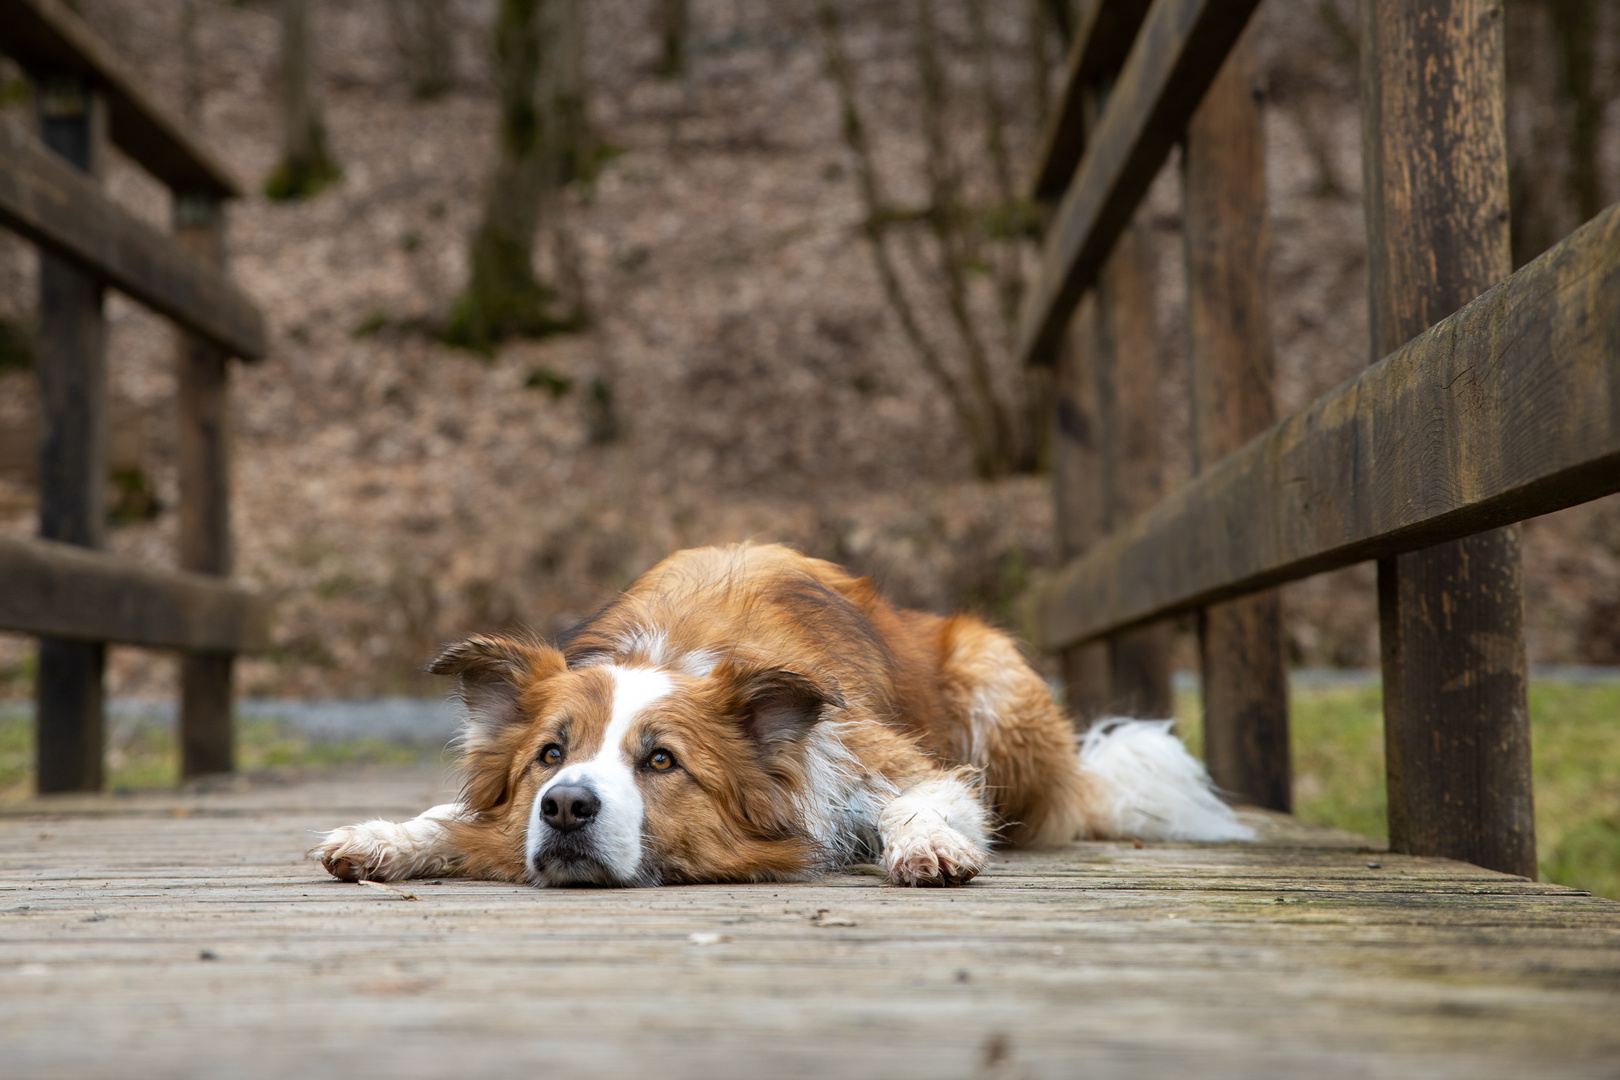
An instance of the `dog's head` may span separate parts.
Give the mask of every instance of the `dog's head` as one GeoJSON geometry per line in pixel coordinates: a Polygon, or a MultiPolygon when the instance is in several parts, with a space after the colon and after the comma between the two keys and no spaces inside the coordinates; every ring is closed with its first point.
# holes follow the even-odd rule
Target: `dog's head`
{"type": "Polygon", "coordinates": [[[814,727],[843,704],[836,691],[801,673],[723,660],[699,675],[657,666],[623,666],[599,661],[571,668],[558,650],[525,638],[481,636],[450,646],[429,670],[458,677],[468,719],[463,734],[464,804],[500,825],[532,879],[547,884],[647,885],[668,881],[766,880],[803,873],[819,855],[803,824],[803,793],[815,768],[814,727]]]}

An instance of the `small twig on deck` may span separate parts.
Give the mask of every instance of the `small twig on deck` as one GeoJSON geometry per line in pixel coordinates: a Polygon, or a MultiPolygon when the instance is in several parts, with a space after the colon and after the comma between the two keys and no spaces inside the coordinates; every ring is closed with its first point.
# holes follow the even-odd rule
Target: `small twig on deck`
{"type": "Polygon", "coordinates": [[[414,894],[401,889],[368,879],[360,879],[356,883],[360,885],[367,886],[395,896],[404,901],[418,901],[420,898],[414,894]]]}

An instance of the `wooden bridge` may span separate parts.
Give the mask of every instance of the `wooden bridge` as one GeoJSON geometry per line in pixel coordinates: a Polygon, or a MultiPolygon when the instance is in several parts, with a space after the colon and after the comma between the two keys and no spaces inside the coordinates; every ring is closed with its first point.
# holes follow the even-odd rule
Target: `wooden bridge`
{"type": "MultiPolygon", "coordinates": [[[[338,884],[301,857],[316,830],[362,817],[408,815],[444,798],[437,772],[376,773],[279,786],[230,785],[127,798],[61,793],[0,811],[0,1060],[7,1076],[381,1074],[423,1076],[525,1069],[609,1077],[650,1069],[671,1076],[1600,1076],[1620,1076],[1620,904],[1536,881],[1516,521],[1620,489],[1620,211],[1610,209],[1510,277],[1499,2],[1361,0],[1373,339],[1366,373],[1279,424],[1271,412],[1263,170],[1246,25],[1258,0],[1094,0],[1086,9],[1034,192],[1050,209],[1043,273],[1025,322],[1023,358],[1058,369],[1056,496],[1068,565],[1033,600],[1034,637],[1063,654],[1072,697],[1082,709],[1163,708],[1169,693],[1162,620],[1198,611],[1209,765],[1263,834],[1256,846],[1084,844],[1042,855],[1003,853],[982,879],[955,891],[895,891],[860,867],[816,884],[545,891],[485,883],[338,884]],[[1378,562],[1393,850],[1288,818],[1287,697],[1273,585],[1368,558],[1378,562]],[[1179,141],[1184,167],[1197,478],[1154,506],[1142,363],[1144,274],[1132,215],[1148,184],[1179,141]]],[[[103,132],[174,188],[181,236],[216,254],[225,175],[55,0],[0,0],[0,44],[37,78],[47,144],[9,127],[0,180],[0,219],[48,249],[40,374],[90,406],[61,409],[43,467],[45,519],[79,522],[48,541],[0,545],[0,625],[61,641],[41,653],[41,787],[96,787],[99,640],[187,650],[187,771],[228,768],[228,655],[263,643],[263,608],[229,584],[220,443],[225,356],[263,353],[257,315],[208,263],[127,217],[59,158],[103,132]],[[121,288],[184,326],[190,456],[183,565],[216,577],[125,567],[96,552],[97,352],[100,283],[121,288]]]]}
{"type": "Polygon", "coordinates": [[[1620,904],[1458,862],[1369,851],[1368,841],[1258,811],[1248,815],[1266,837],[1259,846],[1088,844],[1042,854],[1000,853],[986,876],[958,890],[898,890],[862,868],[814,884],[545,891],[490,883],[421,880],[387,888],[338,883],[300,855],[318,829],[371,815],[406,816],[451,794],[431,771],[380,773],[214,794],[56,797],[0,815],[0,1056],[7,1076],[201,1077],[554,1075],[917,1077],[1614,1077],[1620,1057],[1620,904]]]}

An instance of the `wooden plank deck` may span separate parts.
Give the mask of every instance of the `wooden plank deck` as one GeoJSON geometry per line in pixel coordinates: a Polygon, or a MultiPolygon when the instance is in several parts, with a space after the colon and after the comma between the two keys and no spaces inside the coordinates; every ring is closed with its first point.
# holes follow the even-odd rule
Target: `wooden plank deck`
{"type": "Polygon", "coordinates": [[[926,1077],[1209,1076],[1620,1076],[1620,904],[1443,860],[1368,853],[1357,838],[1256,814],[1266,836],[1259,846],[1083,844],[1056,854],[999,854],[987,876],[959,891],[898,890],[859,872],[804,885],[680,887],[651,890],[541,890],[453,881],[404,885],[413,897],[331,880],[301,856],[315,830],[373,815],[408,815],[439,799],[441,778],[431,770],[397,770],[201,794],[56,798],[0,808],[0,1072],[7,1076],[473,1076],[518,1069],[529,1075],[926,1077]]]}

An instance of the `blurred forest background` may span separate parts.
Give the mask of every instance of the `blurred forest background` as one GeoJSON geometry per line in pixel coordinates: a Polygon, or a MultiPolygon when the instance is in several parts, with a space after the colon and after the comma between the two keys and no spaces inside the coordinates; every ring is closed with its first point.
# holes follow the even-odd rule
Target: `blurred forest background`
{"type": "MultiPolygon", "coordinates": [[[[976,608],[1009,622],[1030,574],[1053,563],[1052,515],[1042,462],[1046,386],[1007,362],[1013,322],[1035,261],[1034,213],[1022,196],[1061,71],[1074,11],[1062,0],[78,0],[88,23],[232,164],[252,193],[230,211],[232,272],[268,314],[272,357],[234,374],[237,575],[275,601],[275,653],[242,662],[239,688],[248,695],[325,697],[438,691],[420,667],[444,639],[517,622],[549,634],[569,625],[674,548],[749,537],[783,541],[873,574],[903,604],[976,608]]],[[[1368,362],[1354,0],[1270,0],[1254,29],[1266,70],[1279,411],[1290,413],[1368,362]]],[[[1528,260],[1620,193],[1620,10],[1596,0],[1510,0],[1508,33],[1515,259],[1528,260]]],[[[172,330],[116,295],[110,300],[115,550],[171,564],[176,496],[172,330]]],[[[1524,543],[1532,662],[1620,664],[1620,502],[1610,498],[1527,524],[1524,543]]],[[[0,531],[33,534],[34,391],[28,346],[38,260],[25,243],[0,235],[0,531]]],[[[1374,574],[1364,566],[1287,588],[1284,613],[1294,661],[1310,666],[1376,666],[1374,574]]],[[[1163,447],[1172,488],[1188,471],[1178,166],[1172,158],[1146,205],[1158,266],[1159,354],[1163,447]]],[[[172,694],[175,669],[165,656],[113,649],[110,694],[172,694]]],[[[107,183],[115,198],[167,229],[167,193],[115,155],[107,183]]],[[[0,636],[0,698],[32,694],[31,642],[0,636]]],[[[19,71],[0,68],[0,104],[30,108],[19,71]]],[[[1196,668],[1190,635],[1180,634],[1178,667],[1196,668]]]]}

